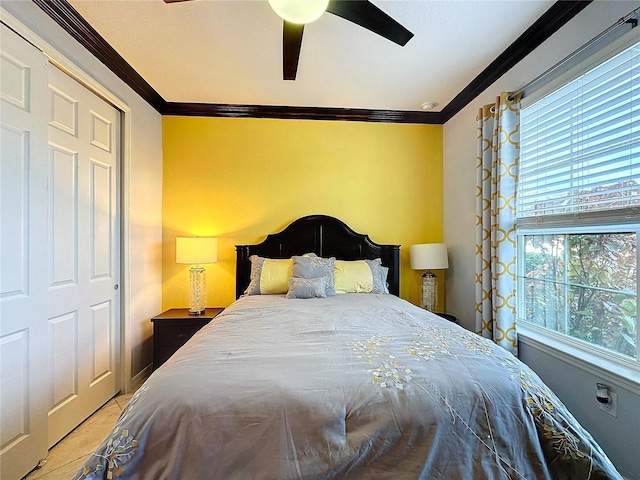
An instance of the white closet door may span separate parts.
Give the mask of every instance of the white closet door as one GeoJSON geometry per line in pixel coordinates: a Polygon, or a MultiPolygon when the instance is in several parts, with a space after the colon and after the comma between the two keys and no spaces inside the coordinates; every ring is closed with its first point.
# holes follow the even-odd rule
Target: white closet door
{"type": "Polygon", "coordinates": [[[119,111],[51,64],[49,68],[49,88],[52,106],[49,124],[48,259],[48,353],[54,381],[50,394],[48,435],[49,445],[53,445],[118,392],[120,295],[119,286],[119,175],[118,168],[120,127],[119,111]]]}
{"type": "Polygon", "coordinates": [[[47,282],[45,266],[47,261],[47,120],[45,112],[49,110],[50,102],[47,86],[47,61],[43,54],[18,36],[4,25],[0,25],[0,277],[0,475],[3,480],[20,479],[47,455],[47,416],[51,378],[47,339],[47,282]]]}

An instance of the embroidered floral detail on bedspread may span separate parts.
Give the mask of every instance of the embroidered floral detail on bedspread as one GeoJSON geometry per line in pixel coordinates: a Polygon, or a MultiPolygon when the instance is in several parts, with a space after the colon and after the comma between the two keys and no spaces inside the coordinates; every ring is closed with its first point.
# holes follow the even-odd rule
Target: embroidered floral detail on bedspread
{"type": "Polygon", "coordinates": [[[454,355],[453,350],[454,346],[461,344],[467,349],[483,355],[491,355],[493,350],[483,339],[470,332],[438,327],[439,326],[416,326],[416,331],[412,334],[416,337],[409,347],[401,348],[400,344],[391,336],[378,336],[374,335],[365,339],[356,339],[351,342],[352,349],[356,354],[356,358],[363,359],[368,363],[377,365],[366,371],[373,376],[373,381],[382,388],[394,386],[402,391],[407,382],[412,381],[414,370],[397,360],[397,355],[408,354],[414,360],[433,360],[438,355],[454,355]]]}
{"type": "MultiPolygon", "coordinates": [[[[472,332],[455,328],[443,328],[437,325],[414,325],[412,334],[414,338],[407,347],[407,338],[402,341],[391,336],[373,336],[352,341],[351,346],[357,357],[376,367],[365,369],[373,378],[373,382],[382,388],[394,387],[399,390],[405,390],[410,382],[430,392],[451,417],[451,425],[458,423],[474,438],[494,455],[509,478],[524,478],[504,453],[493,435],[500,424],[495,422],[496,405],[486,391],[490,387],[486,380],[476,376],[468,365],[470,352],[491,361],[503,365],[513,373],[509,377],[523,392],[522,401],[532,418],[539,436],[545,439],[544,447],[552,461],[567,461],[568,468],[576,468],[571,475],[580,474],[582,479],[592,478],[592,468],[594,454],[611,463],[602,450],[595,451],[589,434],[578,425],[566,408],[555,395],[534,373],[510,354],[489,341],[472,332]],[[480,399],[486,426],[482,427],[468,422],[468,412],[459,411],[456,400],[423,374],[421,362],[440,362],[455,361],[461,368],[456,375],[466,373],[475,393],[468,392],[480,399]],[[415,367],[410,368],[411,362],[417,362],[415,367]]],[[[446,368],[442,362],[437,368],[446,368]]]]}
{"type": "MultiPolygon", "coordinates": [[[[572,459],[579,459],[589,457],[591,452],[586,453],[581,450],[581,440],[571,432],[571,426],[567,419],[572,416],[552,391],[537,378],[533,372],[524,369],[511,358],[505,358],[503,365],[512,371],[511,378],[519,382],[526,398],[526,407],[531,413],[541,433],[552,443],[553,447],[563,460],[572,459]]],[[[581,435],[587,434],[583,429],[577,433],[581,435]]]]}
{"type": "Polygon", "coordinates": [[[400,390],[404,389],[404,382],[410,382],[412,370],[399,364],[396,360],[395,355],[389,353],[387,345],[394,338],[390,336],[383,337],[373,336],[366,340],[355,340],[351,343],[354,352],[359,353],[355,356],[359,359],[366,358],[367,363],[377,363],[377,368],[368,369],[367,372],[371,374],[374,382],[383,388],[393,385],[400,390]]]}
{"type": "Polygon", "coordinates": [[[355,339],[350,344],[358,359],[363,359],[370,364],[374,364],[376,368],[370,368],[366,371],[372,375],[373,382],[382,388],[394,387],[402,391],[408,383],[414,378],[414,371],[407,365],[398,361],[397,356],[408,354],[407,360],[432,360],[438,355],[452,355],[452,346],[461,341],[469,349],[487,355],[491,353],[491,348],[486,346],[481,339],[475,340],[476,335],[468,332],[432,326],[415,326],[416,330],[413,334],[416,338],[411,342],[411,346],[402,348],[393,336],[373,336],[363,339],[355,339]]]}
{"type": "MultiPolygon", "coordinates": [[[[356,358],[365,360],[369,364],[374,363],[377,367],[365,370],[373,376],[373,382],[382,388],[393,387],[403,391],[409,382],[419,385],[421,389],[427,389],[450,416],[452,425],[457,423],[482,445],[492,452],[512,478],[524,478],[521,474],[515,470],[496,448],[496,443],[489,427],[488,434],[467,422],[467,414],[458,411],[453,400],[435,384],[420,373],[422,367],[418,365],[414,368],[408,367],[409,362],[434,362],[443,357],[458,362],[471,377],[471,383],[477,387],[477,395],[485,401],[482,384],[464,365],[458,354],[472,352],[484,356],[490,356],[494,350],[492,345],[474,333],[460,329],[445,328],[435,325],[413,325],[412,339],[410,346],[406,346],[406,340],[402,341],[391,336],[374,336],[364,339],[357,339],[351,342],[356,358]]],[[[487,411],[486,402],[483,408],[487,411]]],[[[488,414],[484,417],[489,418],[488,414]]]]}
{"type": "Polygon", "coordinates": [[[111,480],[120,476],[121,472],[122,466],[129,461],[135,456],[138,445],[138,441],[135,436],[130,434],[128,429],[122,427],[130,413],[134,410],[136,403],[147,387],[143,386],[133,395],[108,438],[106,439],[104,444],[87,461],[83,467],[80,475],[76,477],[77,479],[92,480],[105,478],[111,480]]]}

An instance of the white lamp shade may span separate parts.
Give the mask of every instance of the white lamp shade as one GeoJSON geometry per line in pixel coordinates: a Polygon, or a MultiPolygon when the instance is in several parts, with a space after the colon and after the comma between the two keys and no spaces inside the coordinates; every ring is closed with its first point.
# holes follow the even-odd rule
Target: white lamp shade
{"type": "Polygon", "coordinates": [[[431,243],[429,244],[420,244],[410,246],[410,264],[412,269],[419,270],[446,269],[449,267],[446,244],[442,243],[431,243]]]}
{"type": "Polygon", "coordinates": [[[213,237],[176,237],[176,263],[181,264],[200,264],[213,263],[217,262],[217,238],[213,237]]]}
{"type": "Polygon", "coordinates": [[[269,0],[270,7],[283,19],[288,22],[298,24],[304,24],[309,23],[319,18],[326,10],[329,0],[269,0]]]}

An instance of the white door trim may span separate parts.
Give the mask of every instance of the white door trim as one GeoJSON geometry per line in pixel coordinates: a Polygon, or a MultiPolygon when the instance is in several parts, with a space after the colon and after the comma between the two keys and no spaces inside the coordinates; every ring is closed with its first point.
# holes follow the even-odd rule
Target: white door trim
{"type": "Polygon", "coordinates": [[[86,73],[59,51],[0,6],[2,10],[1,21],[45,54],[50,62],[84,85],[90,90],[100,96],[122,112],[121,125],[122,138],[121,151],[121,249],[121,319],[120,330],[121,334],[120,343],[120,387],[124,393],[129,393],[131,389],[132,378],[131,369],[132,360],[131,329],[131,225],[130,209],[131,191],[131,118],[132,112],[130,107],[114,93],[86,73]]]}

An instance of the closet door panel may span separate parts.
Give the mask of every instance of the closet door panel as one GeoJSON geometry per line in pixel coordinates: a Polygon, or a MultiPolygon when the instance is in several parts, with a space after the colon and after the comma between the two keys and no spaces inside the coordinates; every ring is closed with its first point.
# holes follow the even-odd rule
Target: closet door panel
{"type": "Polygon", "coordinates": [[[50,406],[48,428],[49,445],[53,445],[118,392],[119,332],[119,186],[118,159],[119,111],[52,64],[49,68],[49,84],[52,107],[49,128],[50,188],[49,197],[49,244],[51,277],[48,290],[48,314],[52,332],[56,330],[52,324],[62,318],[75,318],[74,330],[67,335],[53,336],[48,346],[54,367],[65,379],[68,391],[60,392],[50,406]],[[76,341],[68,341],[72,333],[76,341]]]}
{"type": "Polygon", "coordinates": [[[50,103],[47,86],[47,61],[43,54],[4,25],[0,25],[0,154],[0,164],[0,406],[0,478],[9,480],[21,478],[47,456],[47,415],[51,385],[51,371],[47,351],[47,115],[50,103]]]}

